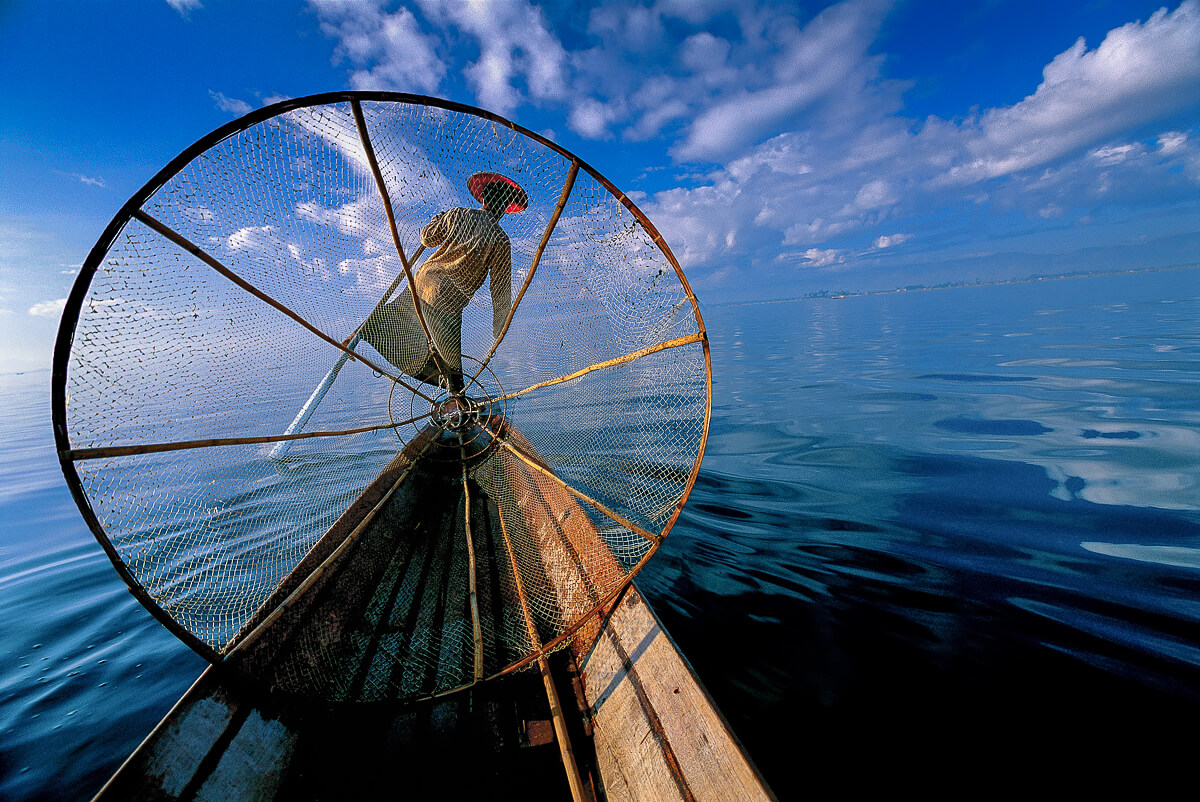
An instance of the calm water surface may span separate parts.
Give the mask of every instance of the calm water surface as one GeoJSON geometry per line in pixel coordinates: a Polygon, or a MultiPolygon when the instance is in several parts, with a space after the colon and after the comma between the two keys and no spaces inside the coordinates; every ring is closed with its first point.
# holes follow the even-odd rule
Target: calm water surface
{"type": "MultiPolygon", "coordinates": [[[[814,788],[883,783],[921,787],[970,767],[979,791],[1000,777],[1027,776],[1035,764],[1060,777],[1102,779],[1117,771],[1154,780],[1191,771],[1200,696],[1200,270],[841,299],[704,308],[713,348],[714,408],[710,438],[700,477],[679,523],[638,582],[781,799],[798,798],[814,788]]],[[[126,591],[75,509],[52,453],[48,372],[0,379],[0,799],[89,798],[203,669],[203,662],[152,620],[126,591]]]]}

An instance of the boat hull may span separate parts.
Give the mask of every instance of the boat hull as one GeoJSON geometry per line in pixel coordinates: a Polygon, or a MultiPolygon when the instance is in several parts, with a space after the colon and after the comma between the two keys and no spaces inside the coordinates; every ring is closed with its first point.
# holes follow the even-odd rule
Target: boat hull
{"type": "MultiPolygon", "coordinates": [[[[545,689],[533,659],[510,663],[500,677],[415,701],[390,697],[387,689],[437,688],[446,678],[398,676],[404,661],[383,659],[396,643],[414,642],[413,631],[434,612],[449,615],[446,596],[461,593],[438,567],[437,550],[458,537],[463,504],[454,502],[455,466],[421,459],[419,438],[393,461],[346,512],[247,625],[226,663],[209,667],[97,795],[100,800],[314,799],[377,795],[383,789],[453,798],[536,794],[544,798],[571,798],[545,689]],[[403,594],[397,588],[423,580],[428,592],[403,594]],[[422,613],[419,599],[442,600],[422,613]],[[402,570],[434,575],[403,578],[402,570]]],[[[587,797],[614,800],[772,799],[770,791],[638,589],[626,582],[599,610],[543,656],[565,713],[562,717],[587,797]]],[[[538,500],[519,505],[524,520],[507,522],[530,533],[540,552],[541,579],[562,613],[594,607],[598,599],[585,578],[613,570],[613,566],[592,564],[605,550],[587,547],[587,540],[601,537],[575,498],[546,476],[510,459],[493,479],[538,500]]],[[[471,523],[477,550],[494,541],[484,505],[471,523]]],[[[501,611],[483,630],[503,627],[501,611]]],[[[468,617],[461,597],[455,613],[468,617]]]]}

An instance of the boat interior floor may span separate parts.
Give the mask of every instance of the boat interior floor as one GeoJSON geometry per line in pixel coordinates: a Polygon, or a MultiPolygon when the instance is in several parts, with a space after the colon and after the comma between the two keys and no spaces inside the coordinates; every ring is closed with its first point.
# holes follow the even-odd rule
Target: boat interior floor
{"type": "MultiPolygon", "coordinates": [[[[172,712],[173,731],[152,734],[156,748],[137,752],[105,788],[97,799],[166,799],[184,802],[237,799],[307,800],[390,799],[510,799],[571,800],[571,794],[555,740],[545,688],[537,669],[520,672],[440,699],[406,703],[331,705],[268,694],[210,667],[172,712]],[[169,753],[171,767],[156,764],[169,753]]],[[[603,800],[586,714],[580,716],[572,654],[567,649],[549,657],[557,689],[567,711],[566,724],[582,777],[592,800],[603,800]]]]}
{"type": "MultiPolygon", "coordinates": [[[[411,467],[399,459],[352,507],[244,631],[244,644],[223,665],[210,667],[100,794],[102,799],[236,799],[510,798],[571,799],[571,794],[555,737],[546,689],[536,661],[508,675],[443,696],[436,689],[472,684],[475,651],[463,577],[468,556],[464,499],[470,504],[472,545],[484,566],[503,566],[506,552],[495,504],[473,478],[464,483],[461,467],[428,460],[411,467]],[[386,495],[394,484],[404,491],[386,495]]],[[[547,657],[585,785],[598,787],[589,713],[571,649],[561,649],[547,657]]],[[[482,667],[488,676],[524,656],[507,645],[505,632],[524,631],[527,622],[500,600],[506,593],[496,569],[479,571],[477,594],[487,659],[482,667]]],[[[525,574],[547,596],[545,571],[539,562],[525,574]]],[[[512,537],[529,537],[519,520],[510,528],[512,537]]],[[[542,604],[539,616],[558,616],[552,605],[542,604]]],[[[504,487],[488,478],[487,488],[504,487]]]]}
{"type": "MultiPolygon", "coordinates": [[[[403,478],[404,490],[387,498],[378,514],[302,593],[282,604],[283,590],[262,609],[283,611],[276,620],[267,622],[230,656],[227,663],[273,688],[301,696],[347,702],[373,702],[429,697],[490,677],[532,653],[520,606],[513,602],[512,571],[506,540],[527,544],[532,539],[523,522],[511,515],[507,533],[501,531],[499,510],[490,494],[509,491],[485,469],[464,480],[460,467],[424,459],[403,478]],[[478,635],[472,635],[474,616],[468,599],[478,599],[478,635]],[[467,587],[468,564],[481,566],[471,587],[467,587]],[[469,503],[470,544],[466,532],[469,503]]],[[[545,567],[533,548],[526,548],[525,586],[540,602],[528,611],[543,643],[556,636],[561,618],[545,567]]],[[[361,519],[359,509],[343,515],[347,528],[361,519]]],[[[340,535],[337,525],[324,540],[332,546],[340,535]]],[[[376,493],[389,485],[376,482],[376,493]]]]}
{"type": "MultiPolygon", "coordinates": [[[[335,711],[308,710],[297,725],[294,751],[274,798],[284,800],[337,800],[388,797],[444,799],[512,799],[570,800],[571,794],[554,736],[545,689],[536,668],[438,700],[412,704],[397,712],[384,706],[360,705],[335,711]]],[[[595,799],[594,756],[580,716],[568,716],[568,725],[580,770],[595,799]]],[[[568,652],[555,655],[556,677],[567,675],[568,652]]],[[[558,687],[565,706],[573,703],[574,697],[569,680],[558,687]]]]}

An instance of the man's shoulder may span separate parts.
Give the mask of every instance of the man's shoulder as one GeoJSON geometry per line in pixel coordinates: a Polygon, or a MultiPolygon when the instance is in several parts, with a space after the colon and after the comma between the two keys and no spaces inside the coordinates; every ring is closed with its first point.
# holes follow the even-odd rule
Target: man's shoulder
{"type": "Polygon", "coordinates": [[[468,224],[478,227],[494,222],[492,216],[481,208],[455,207],[440,213],[449,222],[457,224],[468,224]]]}
{"type": "Polygon", "coordinates": [[[481,208],[456,207],[447,212],[448,220],[451,224],[471,232],[486,233],[495,238],[508,242],[507,235],[494,216],[489,212],[481,208]]]}

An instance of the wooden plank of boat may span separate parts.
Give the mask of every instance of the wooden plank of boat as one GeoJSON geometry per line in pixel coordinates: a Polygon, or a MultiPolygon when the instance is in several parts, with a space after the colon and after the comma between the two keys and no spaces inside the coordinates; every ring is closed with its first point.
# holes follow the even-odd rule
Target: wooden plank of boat
{"type": "MultiPolygon", "coordinates": [[[[210,667],[110,780],[96,799],[266,799],[335,797],[355,790],[370,794],[380,782],[412,791],[482,793],[510,784],[530,793],[566,798],[564,775],[550,751],[524,748],[545,739],[546,700],[532,671],[480,685],[470,691],[420,704],[329,705],[286,694],[267,693],[222,667],[210,667]],[[464,778],[462,766],[478,769],[464,778]]],[[[584,719],[571,722],[582,769],[597,799],[762,799],[771,795],[712,703],[639,594],[631,585],[605,618],[584,628],[571,649],[552,655],[560,682],[573,657],[583,667],[584,719]]],[[[243,631],[255,668],[303,665],[331,653],[296,635],[321,630],[323,645],[348,638],[352,620],[398,584],[395,566],[409,561],[422,526],[428,543],[452,538],[455,507],[431,508],[429,483],[453,479],[436,476],[437,464],[416,459],[423,444],[419,438],[395,459],[344,514],[243,631]],[[362,524],[381,504],[386,510],[366,528],[362,524]],[[377,559],[384,552],[400,555],[390,562],[377,559]]],[[[558,485],[514,459],[504,459],[500,478],[521,502],[522,524],[535,534],[546,578],[565,617],[596,604],[596,590],[588,586],[587,576],[621,567],[581,563],[581,555],[602,553],[586,543],[601,536],[579,503],[558,485]]],[[[346,662],[324,668],[362,678],[346,686],[346,700],[362,694],[373,663],[371,643],[335,650],[346,662]]],[[[379,641],[385,634],[379,617],[368,627],[379,641]]]]}
{"type": "MultiPolygon", "coordinates": [[[[630,585],[604,618],[584,627],[571,646],[582,674],[592,724],[594,749],[608,800],[765,800],[774,796],[738,742],[716,706],[637,589],[630,585]]],[[[597,565],[605,551],[587,547],[584,542],[600,535],[574,497],[547,478],[514,460],[508,473],[523,472],[522,480],[537,491],[521,508],[543,528],[557,530],[558,538],[544,537],[538,541],[545,560],[561,569],[550,573],[563,604],[594,605],[594,597],[582,601],[576,597],[583,578],[618,569],[614,558],[612,566],[597,565]],[[582,572],[566,551],[590,561],[582,572]]],[[[530,453],[533,448],[511,427],[507,434],[530,453]]]]}

